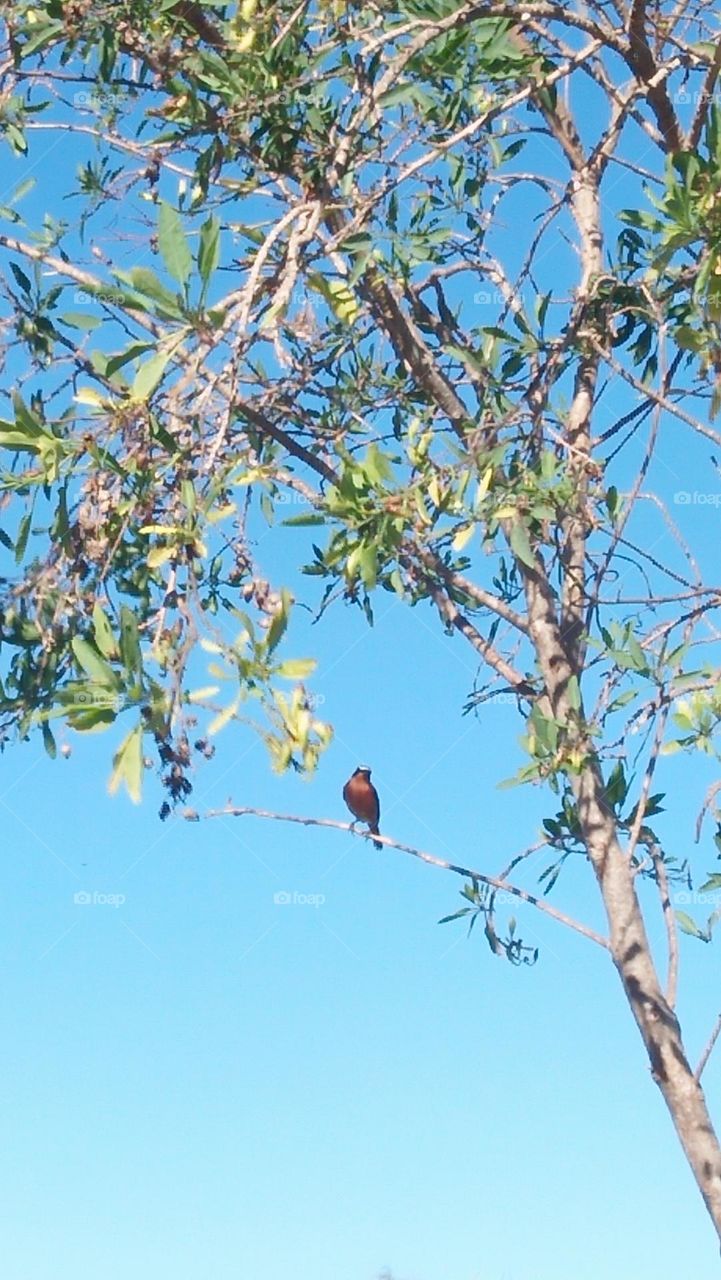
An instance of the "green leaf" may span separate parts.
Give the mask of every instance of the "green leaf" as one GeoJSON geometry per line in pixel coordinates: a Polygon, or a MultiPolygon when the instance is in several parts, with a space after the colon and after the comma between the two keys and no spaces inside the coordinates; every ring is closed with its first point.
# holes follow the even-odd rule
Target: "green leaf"
{"type": "Polygon", "coordinates": [[[517,558],[529,568],[535,568],[536,564],[527,531],[524,525],[518,521],[515,521],[512,526],[510,534],[510,544],[513,551],[517,558]]]}
{"type": "Polygon", "coordinates": [[[219,693],[220,689],[219,685],[211,685],[196,689],[186,695],[186,699],[188,703],[193,704],[201,703],[215,696],[219,693]]]}
{"type": "MultiPolygon", "coordinates": [[[[15,154],[24,155],[27,153],[27,144],[23,132],[16,125],[9,121],[5,121],[3,127],[3,133],[15,154]]],[[[24,49],[27,49],[27,44],[24,49]]]]}
{"type": "Polygon", "coordinates": [[[685,912],[681,911],[675,911],[675,915],[680,929],[687,934],[701,939],[705,939],[705,934],[685,912]]]}
{"type": "Polygon", "coordinates": [[[648,661],[644,652],[639,643],[633,635],[629,635],[626,641],[628,652],[633,660],[636,670],[640,672],[648,671],[648,661]]]}
{"type": "Polygon", "coordinates": [[[239,700],[237,699],[227,707],[214,718],[209,725],[207,731],[208,736],[213,736],[222,730],[232,719],[236,713],[239,705],[239,700]]]}
{"type": "MultiPolygon", "coordinates": [[[[180,319],[182,314],[177,298],[165,287],[155,273],[147,267],[135,267],[129,273],[115,269],[114,275],[122,281],[130,283],[139,294],[151,299],[158,304],[158,309],[173,318],[180,319]]],[[[122,300],[128,305],[134,305],[134,300],[131,296],[122,300]]]]}
{"type": "Polygon", "coordinates": [[[111,708],[84,705],[77,707],[68,706],[66,710],[68,725],[77,732],[90,733],[105,731],[116,719],[115,713],[111,708]]]}
{"type": "Polygon", "coordinates": [[[168,546],[155,546],[149,550],[146,557],[146,561],[149,568],[157,568],[172,559],[178,552],[178,548],[173,544],[168,546]]]}
{"type": "Polygon", "coordinates": [[[378,101],[378,107],[385,109],[407,102],[420,103],[427,97],[421,87],[413,82],[398,85],[381,96],[378,101]]]}
{"type": "Polygon", "coordinates": [[[21,182],[15,190],[10,199],[10,205],[14,205],[20,202],[28,192],[35,187],[37,179],[33,177],[28,177],[21,182]]]}
{"type": "Polygon", "coordinates": [[[266,644],[268,653],[272,653],[280,641],[288,625],[291,600],[290,593],[283,589],[281,596],[282,602],[281,607],[273,617],[267,633],[266,644]]]}
{"type": "Polygon", "coordinates": [[[192,269],[192,257],[179,214],[166,201],[161,201],[159,209],[158,224],[158,245],[165,265],[170,275],[182,285],[186,284],[192,269]]]}
{"type": "Polygon", "coordinates": [[[611,702],[606,710],[608,714],[624,707],[634,700],[638,695],[638,690],[626,690],[611,702]]]}
{"type": "Polygon", "coordinates": [[[371,444],[362,463],[362,467],[372,484],[378,484],[393,477],[393,469],[389,458],[378,449],[377,445],[371,444]]]}
{"type": "Polygon", "coordinates": [[[124,739],[113,758],[113,770],[108,785],[108,790],[111,795],[116,793],[120,785],[124,782],[131,800],[136,804],[140,803],[142,792],[143,754],[143,734],[142,725],[138,724],[124,739]]]}
{"type": "Polygon", "coordinates": [[[102,322],[101,318],[87,313],[77,312],[66,312],[59,316],[59,320],[70,327],[77,328],[83,330],[92,330],[98,327],[102,322]]]}
{"type": "Polygon", "coordinates": [[[458,552],[462,551],[465,547],[472,539],[475,531],[475,524],[471,523],[460,528],[453,538],[451,545],[453,551],[458,552]]]}
{"type": "Polygon", "coordinates": [[[721,889],[721,874],[714,873],[710,875],[710,877],[699,889],[699,893],[712,892],[721,889]]]}
{"type": "Polygon", "coordinates": [[[358,560],[358,565],[362,582],[368,590],[372,590],[376,586],[378,567],[376,548],[371,544],[365,544],[361,549],[358,560]]]}
{"type": "Polygon", "coordinates": [[[15,262],[9,262],[10,269],[17,283],[27,297],[30,297],[32,290],[31,282],[23,270],[15,262]]]}
{"type": "Polygon", "coordinates": [[[96,602],[92,613],[95,642],[101,654],[106,658],[115,658],[119,656],[116,640],[109,621],[101,605],[96,602]]]}
{"type": "MultiPolygon", "coordinates": [[[[65,23],[60,20],[48,20],[43,13],[42,20],[33,32],[24,42],[21,50],[23,58],[28,57],[65,31],[65,23]]],[[[38,9],[36,17],[43,12],[38,9]]]]}
{"type": "Polygon", "coordinates": [[[136,359],[149,351],[156,351],[156,343],[147,342],[133,343],[127,348],[108,359],[103,374],[109,378],[113,375],[118,372],[129,362],[136,359]]]}
{"type": "Polygon", "coordinates": [[[52,433],[48,429],[45,423],[24,401],[18,392],[14,392],[12,397],[16,418],[16,428],[23,431],[29,436],[36,439],[43,436],[52,437],[52,433]]]}
{"type": "Polygon", "coordinates": [[[41,729],[45,749],[48,755],[51,759],[55,759],[57,754],[57,749],[54,737],[47,722],[43,722],[41,729]]]}
{"type": "Polygon", "coordinates": [[[298,527],[305,526],[314,526],[326,524],[325,517],[319,514],[311,513],[313,514],[301,514],[291,517],[281,522],[285,526],[294,526],[298,527]]]}
{"type": "Polygon", "coordinates": [[[296,659],[284,662],[277,667],[274,674],[286,679],[299,680],[311,675],[318,665],[316,659],[296,659]]]}
{"type": "Polygon", "coordinates": [[[468,907],[462,908],[455,912],[440,919],[437,923],[442,924],[450,922],[465,916],[471,913],[472,909],[473,908],[468,907]]]}
{"type": "Polygon", "coordinates": [[[210,215],[200,228],[200,239],[198,255],[198,269],[204,285],[207,285],[211,277],[219,265],[219,242],[220,222],[214,215],[210,215]]]}
{"type": "Polygon", "coordinates": [[[674,332],[674,336],[678,346],[685,350],[700,351],[703,349],[705,340],[704,335],[694,330],[688,326],[680,325],[674,332]]]}
{"type": "Polygon", "coordinates": [[[443,350],[448,354],[470,368],[478,374],[485,375],[488,373],[488,363],[482,354],[467,348],[451,344],[445,344],[443,350]]]}
{"type": "Polygon", "coordinates": [[[80,666],[86,673],[92,681],[108,688],[119,688],[119,682],[115,672],[98,652],[93,645],[80,636],[75,636],[71,643],[74,654],[80,666]]]}
{"type": "Polygon", "coordinates": [[[569,704],[572,710],[579,712],[581,708],[581,696],[578,678],[573,674],[568,681],[566,691],[569,704]]]}
{"type": "Polygon", "coordinates": [[[20,563],[24,556],[31,528],[31,520],[32,516],[29,512],[21,520],[18,527],[18,532],[15,547],[15,559],[16,565],[20,563]]]}
{"type": "Polygon", "coordinates": [[[124,604],[121,608],[120,621],[121,639],[120,643],[121,655],[124,666],[130,672],[136,674],[142,671],[142,657],[140,646],[137,620],[134,613],[124,604]]]}
{"type": "Polygon", "coordinates": [[[135,377],[131,389],[132,400],[139,402],[146,401],[155,389],[161,380],[172,353],[169,349],[157,353],[142,365],[135,377]]]}

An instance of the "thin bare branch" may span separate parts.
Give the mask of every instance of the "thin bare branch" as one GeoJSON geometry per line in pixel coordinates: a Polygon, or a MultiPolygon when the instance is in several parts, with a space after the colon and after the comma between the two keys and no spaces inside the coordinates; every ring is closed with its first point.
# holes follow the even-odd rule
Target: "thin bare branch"
{"type": "Polygon", "coordinates": [[[650,851],[656,874],[656,878],[667,935],[668,959],[668,972],[666,988],[666,999],[671,1008],[675,1008],[677,989],[679,956],[678,937],[675,914],[671,904],[669,890],[668,879],[664,862],[657,845],[652,845],[650,851]]]}
{"type": "MultiPolygon", "coordinates": [[[[596,932],[523,889],[505,880],[440,858],[385,836],[356,830],[354,824],[331,820],[284,814],[246,806],[238,807],[229,805],[221,809],[208,810],[202,817],[206,818],[254,816],[263,819],[345,831],[357,837],[379,841],[386,847],[413,856],[430,865],[487,885],[496,890],[508,893],[604,948],[608,949],[608,941],[596,932]]],[[[188,820],[197,820],[199,815],[191,811],[186,814],[188,820]]]]}
{"type": "Polygon", "coordinates": [[[707,1044],[704,1049],[695,1072],[694,1077],[697,1083],[700,1081],[703,1072],[712,1052],[721,1031],[721,1015],[720,1013],[707,1044]]]}

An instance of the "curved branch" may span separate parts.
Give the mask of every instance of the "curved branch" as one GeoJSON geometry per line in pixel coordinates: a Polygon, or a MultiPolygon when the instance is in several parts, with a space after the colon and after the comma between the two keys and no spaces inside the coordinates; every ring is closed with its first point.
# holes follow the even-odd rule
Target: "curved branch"
{"type": "MultiPolygon", "coordinates": [[[[438,868],[450,871],[465,878],[483,883],[496,890],[508,893],[531,905],[548,916],[606,949],[610,948],[608,940],[591,929],[556,909],[525,890],[506,881],[445,860],[385,836],[364,831],[357,831],[352,823],[277,813],[248,806],[237,807],[229,805],[224,808],[206,811],[203,818],[255,816],[262,819],[287,822],[307,826],[321,827],[349,832],[354,836],[382,843],[385,847],[405,853],[438,868]]],[[[194,811],[187,811],[183,816],[192,821],[199,820],[199,815],[194,811]]]]}

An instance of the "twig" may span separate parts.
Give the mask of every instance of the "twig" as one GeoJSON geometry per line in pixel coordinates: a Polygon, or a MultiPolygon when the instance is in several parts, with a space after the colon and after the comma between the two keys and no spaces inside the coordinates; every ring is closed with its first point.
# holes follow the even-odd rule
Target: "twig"
{"type": "Polygon", "coordinates": [[[535,842],[518,854],[514,856],[505,868],[500,873],[500,878],[505,880],[512,870],[522,861],[541,849],[548,846],[549,842],[547,838],[542,840],[535,842]]]}
{"type": "Polygon", "coordinates": [[[696,432],[711,440],[717,446],[721,446],[721,435],[685,411],[664,395],[647,386],[620,363],[591,333],[584,331],[583,335],[598,352],[613,371],[643,396],[647,402],[651,401],[656,405],[689,426],[696,432]]]}
{"type": "Polygon", "coordinates": [[[697,844],[700,840],[702,827],[706,814],[709,810],[716,796],[721,789],[721,781],[717,781],[709,787],[704,798],[703,804],[697,819],[695,833],[695,840],[697,844]]]}
{"type": "Polygon", "coordinates": [[[633,856],[639,837],[645,815],[645,810],[657,762],[663,742],[663,738],[670,708],[669,703],[664,703],[661,707],[653,745],[643,781],[639,798],[629,836],[626,853],[629,864],[633,856]]]}
{"type": "Polygon", "coordinates": [[[438,574],[447,585],[470,596],[474,603],[491,610],[524,634],[528,634],[528,624],[526,619],[503,600],[477,585],[445,564],[441,558],[430,549],[422,549],[418,553],[426,568],[438,574]]]}
{"type": "Polygon", "coordinates": [[[695,1079],[697,1083],[699,1082],[703,1071],[707,1063],[716,1042],[721,1031],[721,1013],[718,1017],[715,1025],[708,1042],[702,1054],[695,1072],[695,1079]]]}
{"type": "MultiPolygon", "coordinates": [[[[93,274],[78,268],[64,259],[49,253],[45,250],[4,234],[0,234],[0,246],[24,256],[32,261],[39,262],[56,273],[92,290],[109,293],[111,287],[93,274]]],[[[129,316],[139,325],[149,331],[159,340],[163,336],[159,328],[151,318],[140,311],[126,304],[120,299],[113,298],[112,303],[129,316]]],[[[117,294],[121,292],[119,287],[113,286],[117,294]]]]}
{"type": "Polygon", "coordinates": [[[486,662],[520,694],[527,697],[533,693],[533,688],[529,681],[509,663],[461,612],[451,598],[442,591],[432,580],[427,580],[427,589],[443,620],[460,632],[486,662]]]}
{"type": "Polygon", "coordinates": [[[675,1008],[678,974],[678,940],[675,917],[670,900],[668,880],[664,863],[659,853],[657,846],[652,845],[650,851],[657,877],[657,881],[666,928],[668,945],[668,969],[666,999],[670,1007],[675,1008]]]}
{"type": "MultiPolygon", "coordinates": [[[[591,929],[542,901],[535,896],[503,879],[497,878],[460,865],[449,862],[385,836],[356,830],[353,824],[334,820],[313,818],[278,813],[247,806],[239,807],[229,805],[224,808],[206,811],[204,818],[253,816],[263,819],[287,822],[308,826],[322,827],[349,832],[364,839],[371,838],[389,848],[408,854],[436,867],[447,870],[471,880],[486,884],[497,890],[508,893],[535,907],[540,911],[596,943],[605,949],[610,949],[608,940],[591,929]]],[[[193,811],[186,811],[187,820],[196,820],[199,816],[193,811]]]]}

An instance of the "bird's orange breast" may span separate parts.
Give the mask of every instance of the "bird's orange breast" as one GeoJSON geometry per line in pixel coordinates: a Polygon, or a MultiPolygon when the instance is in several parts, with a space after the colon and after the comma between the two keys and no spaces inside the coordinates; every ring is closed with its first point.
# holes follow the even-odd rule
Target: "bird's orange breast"
{"type": "Polygon", "coordinates": [[[346,784],[343,791],[343,798],[354,816],[361,820],[370,824],[377,823],[379,816],[379,804],[377,794],[372,784],[362,777],[353,777],[346,784]]]}

